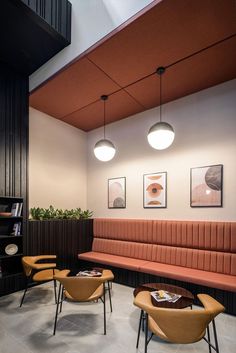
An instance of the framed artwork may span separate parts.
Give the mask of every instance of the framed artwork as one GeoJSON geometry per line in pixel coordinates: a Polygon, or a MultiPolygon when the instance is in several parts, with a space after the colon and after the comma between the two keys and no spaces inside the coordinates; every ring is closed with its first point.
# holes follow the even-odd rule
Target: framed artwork
{"type": "Polygon", "coordinates": [[[190,207],[222,207],[223,178],[223,165],[219,164],[220,165],[214,165],[201,167],[191,168],[190,177],[190,207]]]}
{"type": "Polygon", "coordinates": [[[143,177],[143,207],[146,208],[166,208],[167,206],[167,172],[157,172],[159,173],[145,174],[143,177]]]}
{"type": "Polygon", "coordinates": [[[108,179],[108,208],[126,208],[126,178],[124,177],[117,177],[119,178],[114,178],[108,179]]]}

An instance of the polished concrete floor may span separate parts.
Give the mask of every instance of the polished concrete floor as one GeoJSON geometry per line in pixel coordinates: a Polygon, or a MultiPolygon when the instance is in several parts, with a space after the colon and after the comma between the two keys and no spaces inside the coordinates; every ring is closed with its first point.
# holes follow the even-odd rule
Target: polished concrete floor
{"type": "MultiPolygon", "coordinates": [[[[139,310],[133,306],[133,289],[125,286],[113,284],[112,294],[113,306],[113,313],[111,313],[107,301],[107,335],[103,336],[103,303],[82,304],[76,303],[65,303],[62,312],[59,317],[56,335],[52,335],[55,310],[52,287],[50,283],[31,288],[21,309],[19,303],[22,292],[16,293],[0,298],[0,353],[52,353],[109,353],[136,353],[143,352],[143,346],[144,340],[143,333],[141,334],[139,350],[135,349],[139,314],[139,310]]],[[[221,353],[231,353],[236,352],[236,317],[225,314],[221,314],[216,320],[221,353]]],[[[166,343],[154,337],[149,344],[148,353],[186,352],[191,353],[208,353],[208,346],[203,340],[195,344],[183,345],[166,343]]]]}

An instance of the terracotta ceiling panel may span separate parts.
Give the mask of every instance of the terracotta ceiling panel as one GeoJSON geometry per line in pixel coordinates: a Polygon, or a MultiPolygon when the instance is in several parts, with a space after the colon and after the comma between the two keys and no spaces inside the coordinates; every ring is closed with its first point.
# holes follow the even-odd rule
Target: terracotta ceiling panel
{"type": "MultiPolygon", "coordinates": [[[[122,119],[129,116],[140,112],[144,110],[144,107],[139,104],[124,91],[122,90],[110,96],[106,103],[106,124],[122,119]]],[[[89,131],[98,127],[103,126],[103,101],[97,101],[92,104],[73,113],[63,118],[62,120],[69,124],[81,129],[85,131],[89,131]]]]}
{"type": "Polygon", "coordinates": [[[57,118],[61,118],[91,103],[100,98],[101,94],[108,94],[121,88],[117,85],[92,63],[87,58],[83,58],[72,65],[51,80],[45,85],[31,94],[30,99],[30,105],[34,108],[44,112],[57,118]]]}
{"type": "Polygon", "coordinates": [[[98,47],[87,56],[119,84],[125,86],[155,71],[158,66],[167,66],[181,59],[228,37],[236,33],[236,6],[234,0],[202,0],[198,1],[188,0],[164,0],[98,47]]]}
{"type": "MultiPolygon", "coordinates": [[[[168,102],[218,84],[222,82],[236,78],[236,36],[235,36],[217,45],[199,53],[166,69],[166,71],[162,77],[162,87],[163,103],[168,102]]],[[[148,109],[152,108],[159,105],[159,76],[155,74],[141,81],[126,88],[125,90],[148,109]]]]}
{"type": "Polygon", "coordinates": [[[236,4],[234,0],[201,0],[197,1],[189,0],[164,0],[126,26],[116,30],[114,35],[85,53],[74,62],[57,74],[31,94],[30,105],[35,108],[85,131],[89,131],[102,125],[103,121],[102,103],[99,99],[102,94],[110,95],[107,105],[107,123],[122,119],[142,111],[159,105],[159,79],[156,74],[146,77],[156,71],[157,66],[169,66],[163,78],[163,101],[167,102],[223,82],[236,77],[236,44],[235,40],[236,30],[236,4]]]}

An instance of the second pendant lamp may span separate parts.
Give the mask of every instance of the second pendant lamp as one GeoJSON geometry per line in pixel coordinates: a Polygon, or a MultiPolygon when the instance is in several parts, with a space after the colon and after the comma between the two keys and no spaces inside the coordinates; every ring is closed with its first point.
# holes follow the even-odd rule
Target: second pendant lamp
{"type": "Polygon", "coordinates": [[[108,98],[108,96],[107,95],[103,95],[102,94],[101,99],[104,103],[104,138],[100,140],[95,144],[94,149],[94,153],[97,159],[104,162],[109,161],[113,158],[116,152],[116,150],[114,144],[110,141],[106,139],[105,132],[105,121],[106,113],[105,106],[105,102],[108,98]]]}
{"type": "Polygon", "coordinates": [[[165,122],[162,122],[162,80],[161,82],[162,75],[165,71],[165,67],[159,67],[156,72],[160,77],[160,121],[155,124],[149,129],[148,136],[148,141],[149,143],[154,149],[161,150],[168,148],[173,142],[175,135],[173,127],[169,124],[165,122]]]}

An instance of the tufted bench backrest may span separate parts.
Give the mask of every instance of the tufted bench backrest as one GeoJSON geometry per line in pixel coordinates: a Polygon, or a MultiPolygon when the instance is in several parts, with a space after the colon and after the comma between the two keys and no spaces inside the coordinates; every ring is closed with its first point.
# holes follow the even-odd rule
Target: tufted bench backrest
{"type": "Polygon", "coordinates": [[[168,264],[221,273],[232,275],[236,275],[236,222],[213,222],[191,221],[170,221],[148,220],[112,219],[94,219],[94,237],[92,250],[98,252],[127,257],[140,259],[168,264]]]}

